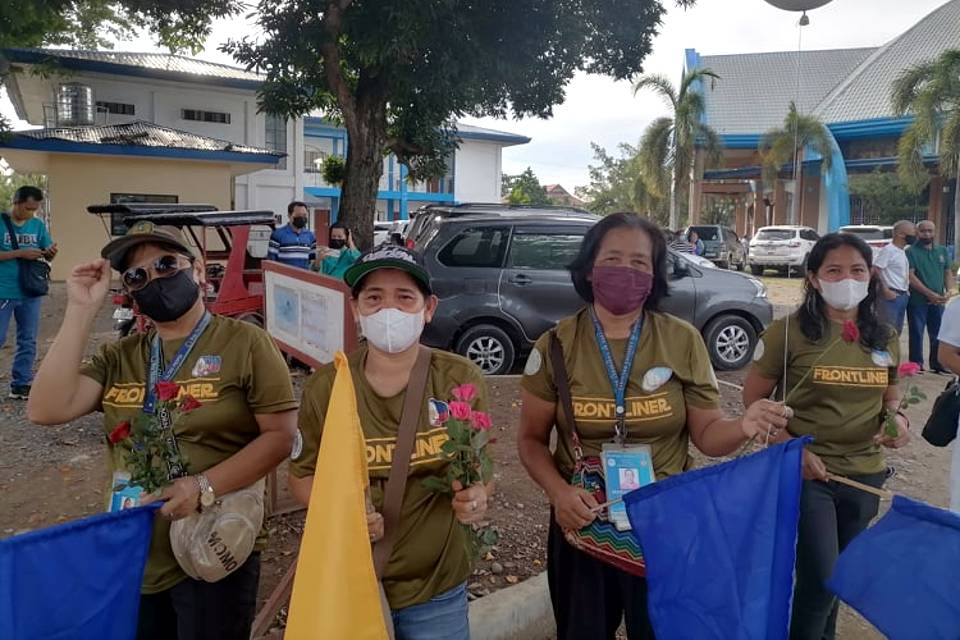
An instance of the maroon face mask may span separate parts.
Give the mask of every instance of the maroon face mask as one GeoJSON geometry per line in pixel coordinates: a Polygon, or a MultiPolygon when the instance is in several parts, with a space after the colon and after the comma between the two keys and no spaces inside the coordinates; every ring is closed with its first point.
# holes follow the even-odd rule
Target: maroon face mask
{"type": "Polygon", "coordinates": [[[628,267],[618,266],[594,266],[592,273],[592,286],[595,302],[614,315],[625,315],[636,311],[641,308],[652,290],[653,282],[653,274],[628,267]]]}

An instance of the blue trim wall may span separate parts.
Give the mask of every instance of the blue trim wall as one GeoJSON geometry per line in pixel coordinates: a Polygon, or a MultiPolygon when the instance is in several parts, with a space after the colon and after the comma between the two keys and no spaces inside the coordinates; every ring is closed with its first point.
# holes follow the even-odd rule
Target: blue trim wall
{"type": "MultiPolygon", "coordinates": [[[[305,117],[304,122],[304,131],[306,136],[325,137],[340,137],[345,141],[347,136],[345,129],[332,124],[322,118],[316,117],[305,117]]],[[[476,132],[458,131],[457,137],[466,140],[473,140],[496,141],[511,144],[525,144],[531,141],[529,137],[503,132],[476,132]]]]}
{"type": "Polygon", "coordinates": [[[87,60],[57,55],[53,52],[43,53],[5,48],[4,53],[10,61],[25,64],[40,64],[54,58],[61,69],[163,80],[185,83],[208,85],[255,91],[261,87],[263,81],[248,80],[209,75],[203,75],[99,61],[87,60]]]}
{"type": "MultiPolygon", "coordinates": [[[[384,190],[377,193],[377,200],[401,200],[402,195],[404,203],[421,201],[428,202],[451,203],[455,201],[452,193],[436,193],[400,191],[394,190],[384,190]]],[[[305,193],[315,197],[339,198],[341,194],[340,189],[335,187],[304,187],[305,193]]],[[[405,216],[401,219],[408,219],[405,216]]]]}
{"type": "Polygon", "coordinates": [[[276,165],[281,159],[275,155],[224,151],[193,150],[164,147],[150,147],[134,145],[100,144],[67,141],[56,139],[37,139],[13,135],[0,142],[0,148],[7,148],[46,152],[155,157],[213,161],[253,163],[276,165]]]}

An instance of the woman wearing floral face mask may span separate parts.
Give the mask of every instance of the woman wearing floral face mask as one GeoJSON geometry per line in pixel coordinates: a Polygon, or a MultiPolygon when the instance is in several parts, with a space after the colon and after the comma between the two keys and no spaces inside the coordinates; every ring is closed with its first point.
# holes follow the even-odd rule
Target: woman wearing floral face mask
{"type": "MultiPolygon", "coordinates": [[[[486,511],[491,486],[454,487],[454,498],[428,490],[421,481],[428,476],[444,477],[448,463],[436,441],[445,432],[441,420],[454,388],[467,384],[478,390],[473,408],[485,412],[487,395],[481,371],[468,360],[457,355],[431,350],[422,413],[416,428],[414,454],[405,485],[397,530],[391,534],[395,542],[381,577],[398,640],[468,639],[466,581],[473,570],[464,529],[458,523],[473,523],[482,519],[486,511]]],[[[416,253],[400,247],[385,244],[362,255],[344,276],[352,291],[352,306],[366,343],[348,357],[357,397],[357,407],[366,442],[372,502],[376,511],[367,517],[371,542],[377,542],[384,534],[384,491],[393,461],[406,393],[421,348],[419,342],[424,325],[432,319],[438,302],[431,290],[429,277],[416,253]]],[[[335,375],[332,364],[318,370],[305,385],[300,416],[302,443],[290,467],[290,487],[296,499],[308,505],[320,442],[335,375]]]]}
{"type": "Polygon", "coordinates": [[[808,435],[815,439],[804,451],[804,471],[791,634],[794,640],[834,638],[838,601],[824,586],[840,553],[878,512],[878,497],[828,480],[830,474],[842,476],[879,488],[885,480],[885,464],[880,447],[902,447],[909,441],[908,420],[901,413],[896,416],[899,434],[895,439],[882,433],[884,410],[898,411],[899,393],[896,385],[899,348],[896,331],[878,320],[876,277],[871,277],[872,250],[855,235],[833,233],[820,238],[808,257],[804,300],[796,314],[773,322],[761,339],[743,391],[745,404],[770,396],[779,385],[794,413],[786,431],[776,441],[808,435]]]}
{"type": "Polygon", "coordinates": [[[667,251],[663,235],[653,223],[634,214],[620,213],[607,216],[586,234],[578,256],[570,268],[575,288],[588,305],[580,313],[560,321],[555,329],[539,338],[526,364],[522,386],[522,409],[518,443],[520,459],[533,479],[543,488],[553,508],[548,547],[549,586],[560,640],[613,639],[624,615],[630,640],[654,637],[647,614],[646,581],[579,551],[566,541],[564,531],[583,529],[597,517],[595,495],[571,483],[573,473],[583,456],[599,456],[604,444],[617,440],[624,445],[649,444],[656,478],[678,474],[693,466],[687,449],[690,439],[705,455],[720,456],[734,452],[751,437],[775,432],[786,425],[786,407],[767,400],[756,401],[742,418],[728,418],[721,409],[717,385],[705,344],[696,329],[682,320],[658,311],[658,305],[667,292],[667,251]],[[562,348],[580,447],[576,447],[560,403],[557,374],[550,360],[552,340],[558,340],[562,348]],[[556,453],[550,451],[551,431],[557,427],[556,453]]]}

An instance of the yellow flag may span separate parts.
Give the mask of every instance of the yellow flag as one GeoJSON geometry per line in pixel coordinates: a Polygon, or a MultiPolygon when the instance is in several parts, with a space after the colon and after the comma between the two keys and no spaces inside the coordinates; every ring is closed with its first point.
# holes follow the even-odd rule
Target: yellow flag
{"type": "Polygon", "coordinates": [[[336,375],[326,416],[295,577],[285,638],[289,640],[387,640],[388,636],[366,523],[365,491],[369,484],[364,441],[358,414],[354,387],[348,362],[341,352],[335,357],[336,375]]]}

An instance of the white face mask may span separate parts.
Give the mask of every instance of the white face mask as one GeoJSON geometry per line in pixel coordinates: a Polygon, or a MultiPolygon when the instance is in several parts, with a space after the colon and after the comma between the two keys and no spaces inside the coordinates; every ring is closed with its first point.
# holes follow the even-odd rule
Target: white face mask
{"type": "Polygon", "coordinates": [[[419,340],[425,324],[423,312],[409,313],[393,308],[386,308],[368,316],[360,315],[360,323],[362,334],[373,346],[382,351],[393,354],[403,352],[410,348],[419,340]]]}
{"type": "Polygon", "coordinates": [[[869,280],[863,281],[848,279],[830,282],[818,278],[821,288],[820,292],[826,303],[832,308],[845,311],[855,308],[867,297],[869,288],[869,280]]]}

